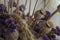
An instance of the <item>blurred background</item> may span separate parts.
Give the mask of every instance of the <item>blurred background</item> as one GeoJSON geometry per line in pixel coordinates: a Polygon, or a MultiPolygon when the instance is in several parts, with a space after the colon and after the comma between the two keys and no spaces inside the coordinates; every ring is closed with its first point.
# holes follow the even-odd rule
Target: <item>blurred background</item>
{"type": "MultiPolygon", "coordinates": [[[[45,9],[51,12],[51,13],[55,11],[57,7],[60,3],[60,0],[50,0],[49,6],[45,9]]],[[[60,26],[60,13],[58,11],[51,19],[52,23],[53,21],[54,26],[58,26],[56,25],[60,26]]],[[[38,5],[37,3],[36,10],[35,11],[40,9],[44,7],[44,0],[38,0],[38,5]]],[[[32,0],[31,7],[30,16],[32,14],[36,0],[32,0]]],[[[30,0],[28,0],[27,6],[26,7],[25,14],[27,14],[29,9],[29,4],[30,0]]],[[[25,1],[27,0],[19,0],[19,5],[24,4],[25,4],[25,1]]],[[[0,3],[4,3],[4,0],[0,0],[0,3]]],[[[8,1],[10,0],[6,0],[6,5],[8,5],[8,1]]],[[[57,37],[57,40],[60,40],[60,37],[57,37]]],[[[14,1],[16,2],[17,0],[14,1]]],[[[13,10],[15,9],[14,7],[13,10]]],[[[47,1],[49,0],[45,0],[47,1]]],[[[40,40],[39,38],[38,40],[40,40]]]]}

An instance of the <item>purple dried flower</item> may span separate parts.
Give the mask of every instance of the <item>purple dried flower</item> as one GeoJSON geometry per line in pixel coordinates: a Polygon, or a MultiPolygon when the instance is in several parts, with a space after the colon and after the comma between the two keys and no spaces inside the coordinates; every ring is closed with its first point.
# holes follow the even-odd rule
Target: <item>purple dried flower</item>
{"type": "Polygon", "coordinates": [[[23,4],[19,6],[19,10],[22,11],[26,10],[25,9],[25,6],[23,4]]]}
{"type": "Polygon", "coordinates": [[[0,13],[4,13],[5,7],[3,4],[0,4],[0,13]]]}
{"type": "Polygon", "coordinates": [[[59,26],[56,26],[57,32],[58,32],[57,35],[60,36],[60,30],[59,26]]]}
{"type": "Polygon", "coordinates": [[[55,27],[57,28],[55,29],[60,30],[60,27],[58,26],[55,27]]]}
{"type": "Polygon", "coordinates": [[[31,28],[30,27],[30,30],[34,36],[35,35],[38,33],[36,32],[31,28]]]}
{"type": "Polygon", "coordinates": [[[50,16],[51,15],[49,11],[46,11],[47,16],[50,16]]]}
{"type": "Polygon", "coordinates": [[[48,17],[51,16],[50,12],[48,11],[46,11],[46,15],[44,19],[47,20],[48,20],[48,17]]]}
{"type": "Polygon", "coordinates": [[[52,40],[56,40],[56,35],[53,34],[52,36],[52,40]]]}
{"type": "Polygon", "coordinates": [[[49,40],[48,36],[46,34],[42,34],[44,35],[42,36],[43,40],[49,40]]]}
{"type": "Polygon", "coordinates": [[[40,32],[40,29],[39,30],[38,28],[34,30],[38,33],[40,32]]]}
{"type": "Polygon", "coordinates": [[[0,15],[0,25],[1,27],[0,28],[3,29],[3,33],[8,34],[14,32],[17,26],[14,20],[10,15],[4,14],[2,15],[0,15]],[[2,27],[1,25],[2,23],[2,27]]]}

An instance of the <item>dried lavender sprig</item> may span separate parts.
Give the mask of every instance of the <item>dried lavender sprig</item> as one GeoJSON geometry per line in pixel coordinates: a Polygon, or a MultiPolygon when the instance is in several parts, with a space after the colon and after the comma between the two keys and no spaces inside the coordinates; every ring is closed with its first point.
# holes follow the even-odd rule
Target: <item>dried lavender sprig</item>
{"type": "Polygon", "coordinates": [[[60,35],[60,27],[58,26],[56,26],[56,29],[58,33],[57,34],[59,37],[60,35]]]}
{"type": "Polygon", "coordinates": [[[16,28],[17,27],[13,18],[12,19],[9,15],[5,14],[1,14],[3,15],[0,15],[0,24],[4,25],[3,26],[3,28],[1,25],[0,29],[1,27],[3,29],[3,33],[6,34],[6,35],[11,33],[14,32],[14,31],[16,28]]]}
{"type": "Polygon", "coordinates": [[[42,37],[43,39],[44,40],[50,40],[48,36],[45,34],[44,33],[42,37]]]}
{"type": "Polygon", "coordinates": [[[5,8],[4,4],[0,4],[0,13],[3,14],[5,10],[5,8]]]}

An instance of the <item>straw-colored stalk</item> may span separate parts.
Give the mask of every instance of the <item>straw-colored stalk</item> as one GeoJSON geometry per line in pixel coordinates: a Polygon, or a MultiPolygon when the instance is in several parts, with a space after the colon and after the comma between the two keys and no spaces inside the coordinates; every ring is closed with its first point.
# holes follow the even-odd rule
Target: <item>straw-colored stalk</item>
{"type": "Polygon", "coordinates": [[[4,0],[4,4],[6,7],[6,0],[4,0]]]}
{"type": "Polygon", "coordinates": [[[48,0],[46,4],[46,0],[44,2],[44,8],[41,10],[44,11],[50,6],[50,1],[52,0],[48,0]]]}
{"type": "MultiPolygon", "coordinates": [[[[36,2],[33,10],[32,17],[33,17],[35,13],[34,14],[38,1],[39,0],[36,0],[36,2]]],[[[32,21],[33,20],[29,17],[31,16],[28,16],[28,22],[26,22],[30,25],[32,21]]],[[[30,0],[29,11],[28,15],[30,15],[31,5],[31,0],[30,0]]]]}
{"type": "Polygon", "coordinates": [[[27,24],[25,23],[24,22],[21,17],[17,14],[12,14],[11,16],[14,18],[19,25],[20,26],[16,28],[18,28],[18,30],[23,31],[19,34],[22,34],[20,36],[22,40],[35,40],[34,37],[29,29],[27,24]],[[19,27],[20,27],[20,28],[19,29],[19,27]]]}
{"type": "Polygon", "coordinates": [[[25,3],[25,7],[26,9],[27,1],[29,0],[26,0],[25,3]]]}
{"type": "Polygon", "coordinates": [[[19,0],[17,0],[17,6],[16,7],[17,11],[16,11],[18,15],[19,8],[18,4],[19,6],[19,0]]]}
{"type": "Polygon", "coordinates": [[[36,0],[36,2],[33,10],[32,17],[33,17],[35,13],[34,14],[38,1],[39,0],[36,0]]]}

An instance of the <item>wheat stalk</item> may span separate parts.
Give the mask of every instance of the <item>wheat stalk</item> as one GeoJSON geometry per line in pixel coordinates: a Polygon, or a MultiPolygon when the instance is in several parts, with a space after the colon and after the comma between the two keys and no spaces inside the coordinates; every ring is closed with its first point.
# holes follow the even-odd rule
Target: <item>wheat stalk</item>
{"type": "Polygon", "coordinates": [[[21,27],[23,32],[21,34],[22,38],[20,39],[25,40],[23,39],[30,40],[35,40],[33,35],[29,29],[27,24],[23,22],[21,17],[17,14],[13,14],[12,16],[20,26],[20,30],[21,29],[21,27]]]}

